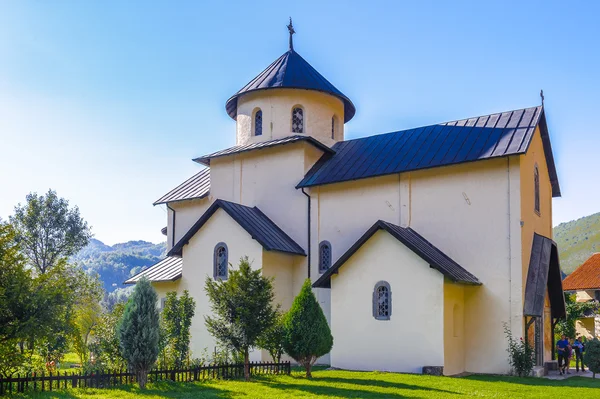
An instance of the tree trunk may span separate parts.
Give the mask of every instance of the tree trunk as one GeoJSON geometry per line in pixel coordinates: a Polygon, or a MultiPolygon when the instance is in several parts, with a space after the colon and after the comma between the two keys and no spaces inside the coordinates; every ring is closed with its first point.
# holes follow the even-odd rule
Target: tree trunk
{"type": "Polygon", "coordinates": [[[312,378],[312,375],[311,370],[312,364],[311,359],[305,359],[303,363],[303,365],[306,371],[306,378],[312,378]]]}
{"type": "Polygon", "coordinates": [[[143,369],[142,370],[138,370],[136,374],[137,374],[138,382],[140,389],[144,390],[146,388],[147,378],[147,370],[143,369]]]}
{"type": "Polygon", "coordinates": [[[250,380],[250,376],[249,357],[248,348],[244,348],[244,373],[245,381],[249,381],[250,380]]]}

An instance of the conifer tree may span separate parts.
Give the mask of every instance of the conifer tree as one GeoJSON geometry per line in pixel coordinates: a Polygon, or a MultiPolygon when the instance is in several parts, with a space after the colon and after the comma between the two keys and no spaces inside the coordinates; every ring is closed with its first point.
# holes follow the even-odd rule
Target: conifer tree
{"type": "Polygon", "coordinates": [[[247,256],[240,260],[239,270],[229,270],[229,278],[224,281],[216,281],[207,276],[205,287],[214,316],[205,316],[205,323],[208,330],[214,337],[228,348],[244,355],[244,373],[246,381],[250,379],[249,368],[249,352],[250,348],[256,347],[259,339],[276,321],[276,310],[273,305],[274,294],[271,279],[263,276],[260,269],[252,270],[247,256]]]}
{"type": "Polygon", "coordinates": [[[593,378],[595,378],[595,374],[600,373],[600,341],[597,337],[592,340],[588,340],[586,344],[584,355],[584,363],[593,374],[593,378]]]}
{"type": "Polygon", "coordinates": [[[143,277],[137,283],[132,295],[126,305],[124,313],[118,328],[118,332],[122,354],[127,361],[130,369],[136,376],[141,389],[145,389],[148,373],[156,361],[159,350],[159,313],[157,307],[157,295],[147,278],[143,277]]]}
{"type": "Polygon", "coordinates": [[[312,291],[310,279],[307,279],[302,287],[301,291],[294,300],[291,308],[286,315],[284,322],[285,335],[284,342],[284,351],[306,369],[306,378],[312,378],[311,369],[317,359],[322,356],[330,352],[333,345],[333,338],[325,316],[312,291]]]}

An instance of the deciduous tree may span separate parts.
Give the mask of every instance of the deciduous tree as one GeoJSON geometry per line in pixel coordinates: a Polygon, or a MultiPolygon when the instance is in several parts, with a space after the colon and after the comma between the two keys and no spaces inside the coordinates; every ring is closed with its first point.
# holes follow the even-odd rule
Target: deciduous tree
{"type": "Polygon", "coordinates": [[[166,298],[164,308],[162,312],[167,338],[167,345],[170,346],[170,350],[173,355],[174,364],[176,368],[182,367],[189,354],[190,334],[190,330],[192,319],[195,313],[195,303],[194,299],[190,297],[189,293],[186,289],[179,299],[176,292],[168,292],[166,298]]]}
{"type": "Polygon", "coordinates": [[[276,310],[273,305],[274,294],[271,279],[263,276],[260,269],[252,270],[248,258],[244,257],[240,261],[238,270],[230,270],[229,277],[226,281],[214,280],[207,276],[205,287],[214,316],[205,316],[205,323],[208,330],[213,336],[227,347],[244,355],[244,374],[247,382],[250,378],[249,367],[249,349],[257,346],[258,338],[275,323],[276,315],[276,310]]]}
{"type": "Polygon", "coordinates": [[[265,331],[259,338],[258,343],[258,347],[267,351],[275,362],[280,362],[284,349],[283,347],[285,336],[284,319],[285,315],[279,312],[276,317],[276,321],[273,326],[265,331]]]}
{"type": "Polygon", "coordinates": [[[325,316],[312,291],[310,279],[307,279],[303,285],[301,291],[296,297],[284,320],[285,335],[284,344],[284,351],[306,369],[306,377],[312,378],[311,369],[318,358],[330,352],[333,345],[333,338],[325,316]]]}
{"type": "Polygon", "coordinates": [[[565,300],[567,316],[566,318],[560,320],[557,324],[555,330],[555,336],[559,337],[563,334],[571,338],[575,338],[576,334],[576,323],[577,319],[584,317],[587,315],[597,313],[600,309],[600,305],[597,301],[581,302],[576,302],[576,294],[569,294],[565,293],[565,300]]]}
{"type": "Polygon", "coordinates": [[[87,223],[81,217],[77,206],[69,208],[69,203],[66,199],[58,197],[55,191],[49,190],[46,194],[41,196],[36,193],[27,194],[25,205],[16,205],[14,215],[9,218],[16,231],[16,237],[24,254],[41,275],[57,264],[60,259],[69,257],[87,245],[92,235],[87,223]]]}

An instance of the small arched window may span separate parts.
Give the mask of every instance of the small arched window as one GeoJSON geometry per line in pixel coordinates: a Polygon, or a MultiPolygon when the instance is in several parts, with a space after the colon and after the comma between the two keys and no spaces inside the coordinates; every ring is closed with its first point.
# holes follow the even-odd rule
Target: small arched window
{"type": "Polygon", "coordinates": [[[336,123],[336,118],[334,115],[331,120],[331,138],[334,139],[335,139],[336,123]]]}
{"type": "Polygon", "coordinates": [[[304,131],[304,120],[303,109],[300,107],[294,107],[292,111],[292,132],[295,133],[303,133],[304,131]]]}
{"type": "Polygon", "coordinates": [[[327,241],[322,241],[319,245],[319,272],[322,273],[329,269],[331,266],[332,253],[331,252],[331,244],[327,241]]]}
{"type": "Polygon", "coordinates": [[[534,170],[534,209],[535,211],[539,216],[540,212],[540,189],[539,172],[538,167],[539,166],[535,165],[534,170]]]}
{"type": "Polygon", "coordinates": [[[213,276],[215,280],[226,280],[228,277],[228,249],[225,243],[221,243],[216,244],[214,251],[214,276],[213,276]]]}
{"type": "Polygon", "coordinates": [[[391,315],[392,311],[392,294],[391,289],[389,283],[383,281],[379,281],[375,286],[373,293],[373,317],[378,320],[390,320],[391,315]]]}
{"type": "Polygon", "coordinates": [[[257,136],[261,136],[262,134],[262,111],[263,110],[259,109],[255,112],[254,119],[254,135],[257,136]]]}

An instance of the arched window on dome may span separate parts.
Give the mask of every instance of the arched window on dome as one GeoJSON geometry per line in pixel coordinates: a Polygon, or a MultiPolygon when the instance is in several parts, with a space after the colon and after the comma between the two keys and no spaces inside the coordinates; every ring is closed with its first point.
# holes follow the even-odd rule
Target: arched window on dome
{"type": "Polygon", "coordinates": [[[215,280],[227,280],[228,276],[228,249],[226,243],[220,242],[215,246],[214,253],[214,271],[213,276],[215,280]]]}
{"type": "Polygon", "coordinates": [[[335,140],[338,126],[337,117],[334,115],[331,120],[331,138],[335,140]]]}
{"type": "Polygon", "coordinates": [[[254,135],[257,136],[261,136],[262,134],[262,111],[261,109],[257,109],[254,114],[254,135]]]}
{"type": "Polygon", "coordinates": [[[304,133],[304,111],[301,107],[297,106],[292,109],[292,132],[295,133],[304,133]]]}
{"type": "Polygon", "coordinates": [[[539,172],[537,164],[536,164],[534,168],[534,210],[539,216],[540,212],[540,189],[539,172]]]}
{"type": "Polygon", "coordinates": [[[380,281],[374,286],[373,297],[373,317],[378,320],[390,320],[391,315],[392,311],[392,295],[390,286],[388,282],[384,281],[380,281]]]}

